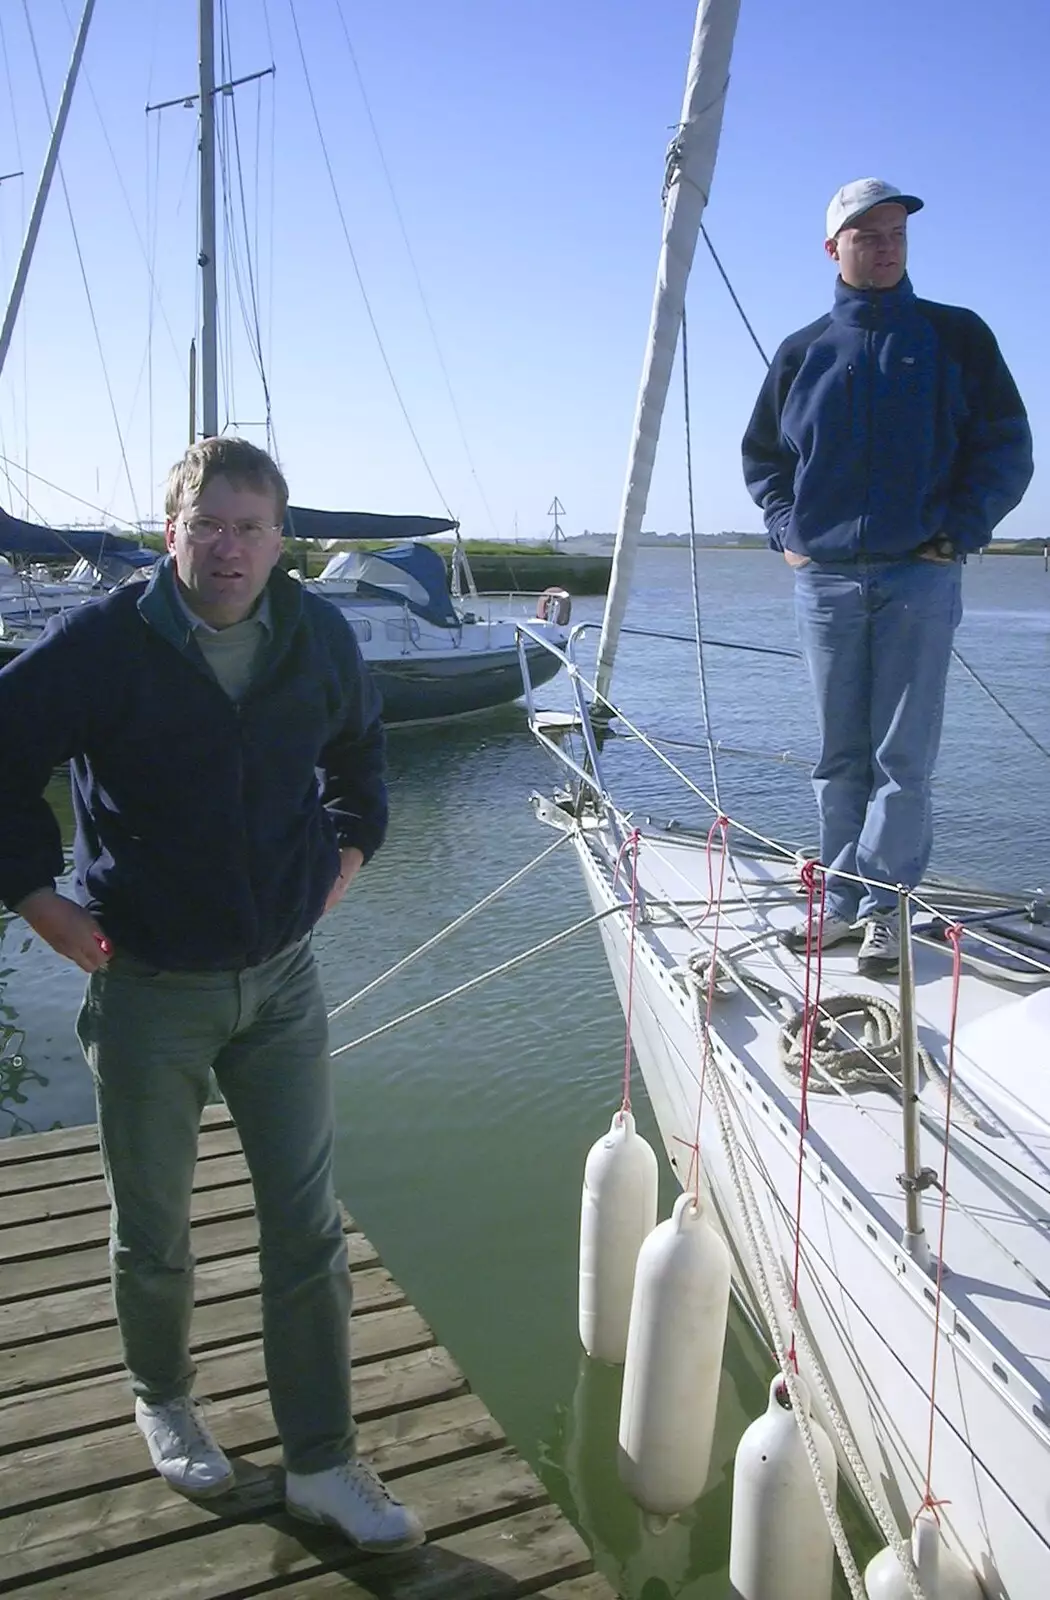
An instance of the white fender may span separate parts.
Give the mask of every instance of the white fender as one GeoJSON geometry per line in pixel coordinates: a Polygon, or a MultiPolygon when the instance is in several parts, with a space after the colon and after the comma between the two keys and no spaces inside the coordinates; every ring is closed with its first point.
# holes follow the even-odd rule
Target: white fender
{"type": "Polygon", "coordinates": [[[690,1194],[678,1198],[671,1218],[658,1226],[645,1241],[638,1255],[630,1319],[619,1427],[619,1471],[625,1487],[645,1510],[670,1516],[690,1506],[702,1493],[708,1474],[727,1321],[730,1289],[730,1259],[728,1250],[690,1194]]]}
{"type": "MultiPolygon", "coordinates": [[[[731,1588],[739,1600],[831,1600],[835,1546],[802,1439],[790,1406],[780,1400],[787,1393],[780,1373],[771,1382],[767,1411],[744,1432],[735,1456],[729,1573],[731,1588]]],[[[837,1465],[833,1444],[824,1429],[811,1419],[810,1423],[825,1480],[834,1501],[837,1484],[837,1465]]],[[[809,1392],[802,1380],[797,1381],[807,1417],[811,1414],[809,1392]]]]}
{"type": "Polygon", "coordinates": [[[624,1360],[636,1262],[643,1241],[657,1223],[658,1163],[652,1148],[636,1130],[635,1117],[628,1111],[617,1111],[608,1133],[593,1145],[586,1159],[581,1209],[579,1273],[579,1333],[588,1356],[620,1365],[624,1360]]]}
{"type": "MultiPolygon", "coordinates": [[[[921,1587],[928,1600],[983,1600],[983,1591],[974,1571],[946,1548],[934,1515],[929,1509],[919,1512],[912,1533],[911,1547],[921,1587]]],[[[893,1551],[887,1548],[874,1557],[865,1570],[864,1583],[869,1600],[910,1600],[910,1593],[899,1563],[893,1551]]]]}

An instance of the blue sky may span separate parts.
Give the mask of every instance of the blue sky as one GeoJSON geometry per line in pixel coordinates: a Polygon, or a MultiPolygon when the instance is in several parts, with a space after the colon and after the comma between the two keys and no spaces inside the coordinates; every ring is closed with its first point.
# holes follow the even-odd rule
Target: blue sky
{"type": "MultiPolygon", "coordinates": [[[[540,535],[556,493],[570,533],[615,526],[658,252],[663,153],[679,109],[695,9],[690,0],[404,0],[395,6],[341,2],[467,436],[468,460],[414,281],[334,0],[294,0],[306,61],[355,253],[396,380],[438,487],[420,460],[378,351],[330,191],[287,0],[227,0],[233,76],[276,63],[276,78],[236,91],[247,218],[279,453],[299,503],[389,511],[456,512],[469,534],[540,535]]],[[[1034,0],[886,0],[877,8],[743,0],[727,112],[707,226],[766,348],[827,308],[833,275],[822,254],[823,213],[832,190],[851,177],[878,174],[927,198],[911,229],[911,272],[920,294],[973,307],[993,326],[1031,412],[1039,460],[1050,425],[1050,339],[1044,267],[1050,259],[1049,7],[1034,0]]],[[[99,0],[62,163],[132,482],[129,486],[62,191],[53,190],[16,342],[0,382],[0,452],[57,485],[126,518],[159,509],[164,472],[187,441],[186,355],[195,320],[194,113],[175,108],[147,120],[144,105],[194,89],[196,53],[194,0],[99,0]]],[[[759,527],[739,477],[739,440],[761,378],[761,364],[700,246],[689,299],[698,517],[702,529],[759,527]]],[[[4,6],[0,106],[0,173],[24,166],[28,177],[0,185],[0,272],[6,292],[48,134],[22,7],[4,6]]],[[[680,380],[671,399],[646,525],[663,531],[686,526],[680,380]]],[[[262,400],[231,283],[233,384],[220,398],[220,416],[261,441],[262,400]]],[[[52,108],[66,67],[79,0],[33,0],[30,9],[52,108]]],[[[1002,532],[1050,534],[1050,475],[1043,471],[1002,532]]],[[[92,513],[30,478],[31,509],[56,519],[92,513]]],[[[0,479],[3,503],[23,513],[26,503],[0,479]]]]}

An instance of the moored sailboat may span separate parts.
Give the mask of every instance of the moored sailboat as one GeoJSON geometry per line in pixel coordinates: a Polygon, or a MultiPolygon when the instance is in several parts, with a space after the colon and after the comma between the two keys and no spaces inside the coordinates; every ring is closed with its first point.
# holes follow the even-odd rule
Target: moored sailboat
{"type": "MultiPolygon", "coordinates": [[[[541,820],[571,836],[669,1161],[684,1189],[699,1180],[733,1254],[735,1288],[776,1355],[790,1393],[800,1373],[845,1470],[897,1555],[905,1594],[924,1594],[906,1543],[911,1520],[922,1511],[936,1516],[945,1548],[1003,1600],[1039,1600],[1050,1568],[1050,1106],[1041,1069],[1050,1056],[1050,920],[1044,899],[927,883],[901,893],[901,979],[858,977],[853,961],[832,948],[818,961],[823,869],[721,807],[713,757],[711,792],[704,792],[622,712],[619,724],[686,785],[711,828],[636,820],[627,799],[612,795],[601,732],[618,710],[610,696],[615,653],[684,309],[686,284],[714,166],[737,12],[735,0],[710,0],[699,8],[680,130],[669,153],[663,243],[610,590],[593,683],[577,660],[584,627],[575,629],[566,652],[583,755],[578,759],[532,715],[537,737],[571,775],[572,791],[536,803],[541,820]],[[810,928],[809,950],[794,954],[778,940],[803,905],[810,928]]],[[[852,1593],[861,1593],[859,1573],[839,1543],[852,1593]]]]}

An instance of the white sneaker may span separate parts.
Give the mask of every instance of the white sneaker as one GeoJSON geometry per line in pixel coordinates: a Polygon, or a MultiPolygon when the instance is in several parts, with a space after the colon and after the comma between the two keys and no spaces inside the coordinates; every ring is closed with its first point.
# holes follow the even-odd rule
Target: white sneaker
{"type": "MultiPolygon", "coordinates": [[[[859,938],[860,932],[856,924],[843,917],[830,913],[824,917],[820,932],[820,948],[827,949],[841,943],[859,938]]],[[[796,953],[805,953],[807,947],[808,919],[803,920],[779,932],[778,940],[781,945],[796,953]]],[[[816,945],[817,924],[814,920],[814,949],[816,945]]]]}
{"type": "Polygon", "coordinates": [[[215,1440],[205,1420],[201,1405],[189,1395],[162,1404],[149,1405],[139,1397],[135,1402],[135,1421],[145,1437],[155,1469],[171,1485],[187,1495],[204,1498],[224,1493],[234,1485],[234,1474],[230,1461],[215,1440]]]}
{"type": "Polygon", "coordinates": [[[334,1526],[361,1550],[380,1553],[412,1549],[422,1544],[427,1535],[417,1514],[392,1496],[377,1474],[361,1460],[354,1458],[339,1466],[313,1474],[286,1473],[286,1508],[290,1514],[302,1520],[334,1526]]]}
{"type": "Polygon", "coordinates": [[[896,975],[899,969],[900,945],[899,917],[895,914],[874,914],[863,921],[863,939],[857,962],[857,970],[860,975],[870,977],[882,977],[896,975]]]}

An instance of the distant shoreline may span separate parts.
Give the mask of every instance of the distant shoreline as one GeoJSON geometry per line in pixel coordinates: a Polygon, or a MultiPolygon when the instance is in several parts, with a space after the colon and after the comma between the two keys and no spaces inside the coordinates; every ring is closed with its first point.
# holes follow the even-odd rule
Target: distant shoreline
{"type": "MultiPolygon", "coordinates": [[[[1046,539],[994,540],[977,554],[1004,555],[1045,556],[1050,550],[1050,536],[1046,539]]],[[[762,536],[744,536],[735,540],[698,536],[697,547],[701,552],[715,552],[728,550],[769,551],[770,547],[762,536]]],[[[556,548],[570,555],[577,554],[612,555],[613,544],[582,538],[570,540],[556,548]]],[[[651,550],[689,550],[688,537],[675,536],[667,538],[643,538],[636,542],[636,548],[651,550]]],[[[554,547],[535,544],[527,548],[537,550],[554,547]]],[[[469,553],[470,541],[465,541],[469,553]]]]}

